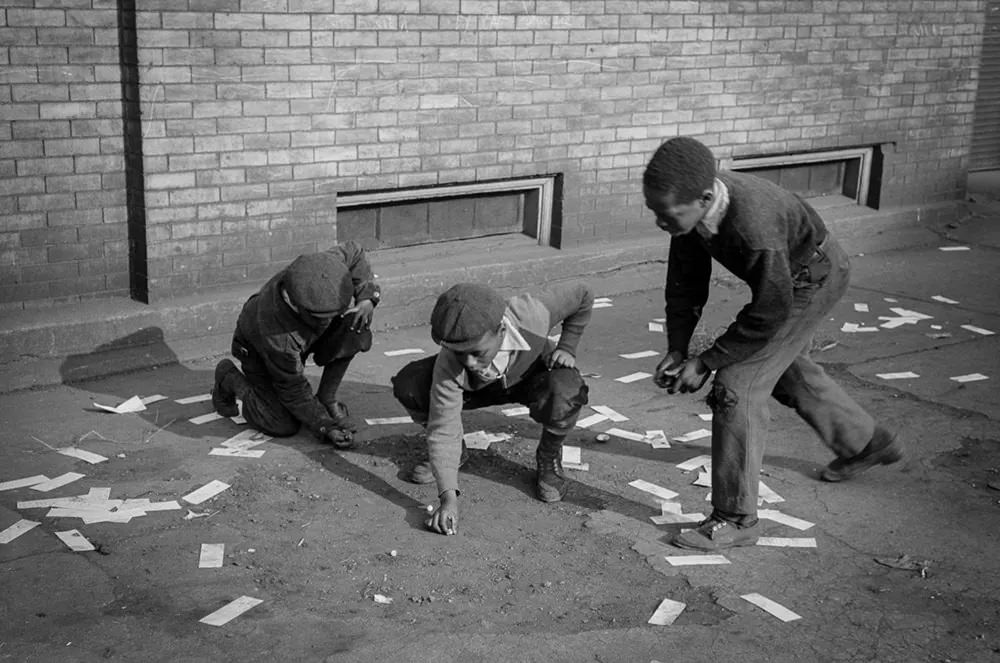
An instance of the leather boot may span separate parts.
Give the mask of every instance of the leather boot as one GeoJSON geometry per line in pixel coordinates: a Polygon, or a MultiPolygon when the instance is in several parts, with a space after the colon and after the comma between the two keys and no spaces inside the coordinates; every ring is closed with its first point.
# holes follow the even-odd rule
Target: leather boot
{"type": "Polygon", "coordinates": [[[215,368],[213,389],[211,393],[213,406],[217,413],[225,417],[236,417],[239,413],[237,402],[237,397],[245,393],[250,385],[232,360],[226,359],[219,362],[215,368]]]}
{"type": "Polygon", "coordinates": [[[536,452],[536,467],[537,471],[536,486],[536,494],[539,500],[546,502],[559,502],[565,497],[569,483],[564,474],[561,459],[564,436],[556,435],[544,430],[536,452]]]}

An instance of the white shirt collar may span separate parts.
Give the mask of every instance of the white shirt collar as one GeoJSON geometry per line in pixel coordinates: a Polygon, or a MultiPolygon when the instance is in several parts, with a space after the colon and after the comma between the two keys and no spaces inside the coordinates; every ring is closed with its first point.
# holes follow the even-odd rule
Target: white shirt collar
{"type": "Polygon", "coordinates": [[[708,239],[718,234],[719,225],[728,210],[729,198],[728,189],[722,181],[716,178],[713,185],[713,200],[712,204],[701,221],[696,225],[696,229],[703,238],[708,239]]]}

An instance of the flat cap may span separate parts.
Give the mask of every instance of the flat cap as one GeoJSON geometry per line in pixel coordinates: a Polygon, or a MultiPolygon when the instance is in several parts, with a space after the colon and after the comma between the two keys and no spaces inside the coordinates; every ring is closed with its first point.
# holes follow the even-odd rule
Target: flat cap
{"type": "Polygon", "coordinates": [[[349,269],[342,259],[331,253],[322,252],[298,256],[289,266],[281,283],[295,306],[317,318],[327,318],[336,316],[349,307],[353,296],[353,285],[349,269]]]}
{"type": "Polygon", "coordinates": [[[431,335],[435,343],[448,345],[451,349],[461,351],[463,346],[473,346],[484,334],[498,331],[507,307],[506,300],[490,287],[472,283],[459,283],[450,288],[438,297],[431,315],[431,335]]]}

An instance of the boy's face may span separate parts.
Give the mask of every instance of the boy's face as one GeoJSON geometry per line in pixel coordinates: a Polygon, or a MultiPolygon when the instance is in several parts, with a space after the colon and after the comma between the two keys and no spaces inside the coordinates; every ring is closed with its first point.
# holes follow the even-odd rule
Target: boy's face
{"type": "Polygon", "coordinates": [[[704,191],[701,196],[690,202],[682,203],[677,201],[675,192],[671,191],[667,192],[645,186],[643,190],[647,208],[654,212],[656,226],[672,235],[681,235],[689,232],[703,219],[711,204],[713,197],[713,193],[711,189],[704,191]]]}
{"type": "Polygon", "coordinates": [[[465,369],[472,372],[478,372],[488,367],[496,356],[500,348],[504,335],[504,328],[502,325],[497,331],[484,334],[471,346],[465,346],[462,351],[453,351],[465,369]]]}

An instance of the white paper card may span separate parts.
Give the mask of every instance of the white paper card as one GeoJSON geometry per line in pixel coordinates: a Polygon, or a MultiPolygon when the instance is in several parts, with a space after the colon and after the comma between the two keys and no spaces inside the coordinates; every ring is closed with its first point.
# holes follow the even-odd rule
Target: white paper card
{"type": "Polygon", "coordinates": [[[396,417],[372,418],[365,420],[368,425],[406,424],[413,423],[412,417],[407,416],[400,416],[396,417]]]}
{"type": "Polygon", "coordinates": [[[149,405],[167,399],[167,396],[159,394],[140,398],[141,402],[145,405],[149,405]]]}
{"type": "Polygon", "coordinates": [[[967,246],[940,246],[939,250],[948,252],[953,251],[967,251],[971,248],[967,246]]]}
{"type": "Polygon", "coordinates": [[[672,624],[685,608],[687,604],[669,599],[663,599],[647,622],[652,625],[668,625],[672,624]]]}
{"type": "Polygon", "coordinates": [[[711,431],[707,429],[700,429],[672,438],[674,441],[683,442],[689,442],[711,436],[711,431]]]}
{"type": "Polygon", "coordinates": [[[142,411],[146,409],[139,396],[134,396],[116,406],[110,406],[104,405],[94,402],[93,405],[98,408],[107,411],[120,414],[132,413],[142,411]]]}
{"type": "Polygon", "coordinates": [[[226,457],[249,458],[259,459],[265,454],[266,450],[260,449],[245,449],[233,448],[220,447],[209,450],[209,455],[226,457]]]}
{"type": "Polygon", "coordinates": [[[668,489],[644,480],[634,480],[627,485],[651,494],[663,500],[671,500],[678,496],[678,493],[668,489]]]}
{"type": "Polygon", "coordinates": [[[665,435],[664,431],[660,429],[655,430],[647,430],[645,437],[653,449],[670,448],[671,446],[665,435]]]}
{"type": "Polygon", "coordinates": [[[463,434],[463,440],[468,448],[473,449],[488,449],[493,442],[499,442],[509,440],[512,436],[507,433],[491,433],[482,430],[463,434]]]}
{"type": "Polygon", "coordinates": [[[214,626],[222,626],[250,609],[263,602],[262,600],[247,596],[242,596],[203,618],[199,620],[202,623],[214,626]]]}
{"type": "Polygon", "coordinates": [[[175,404],[176,403],[184,405],[197,403],[211,400],[211,393],[207,393],[209,394],[204,394],[177,399],[175,400],[175,404]]]}
{"type": "Polygon", "coordinates": [[[756,545],[760,546],[779,547],[792,547],[817,548],[816,538],[764,537],[759,537],[756,545]]]}
{"type": "Polygon", "coordinates": [[[703,487],[711,487],[712,483],[711,474],[703,471],[698,473],[697,477],[692,483],[692,485],[703,487]]]}
{"type": "Polygon", "coordinates": [[[607,420],[608,416],[598,413],[593,414],[577,421],[576,427],[582,428],[586,428],[600,422],[607,420]]]}
{"type": "Polygon", "coordinates": [[[703,467],[711,467],[711,455],[699,455],[684,461],[675,466],[683,471],[691,471],[703,467]]]}
{"type": "Polygon", "coordinates": [[[651,516],[650,519],[654,524],[661,525],[669,524],[696,523],[703,521],[705,516],[701,513],[691,513],[687,514],[677,513],[666,513],[656,516],[651,516]]]}
{"type": "Polygon", "coordinates": [[[624,383],[630,383],[652,377],[652,375],[648,373],[644,372],[636,372],[631,374],[617,378],[616,377],[616,381],[624,383]]]}
{"type": "Polygon", "coordinates": [[[424,354],[424,350],[417,348],[405,348],[403,349],[393,350],[384,352],[384,356],[391,357],[416,354],[424,354]]]}
{"type": "Polygon", "coordinates": [[[68,447],[57,450],[59,454],[80,459],[92,464],[103,462],[108,460],[107,458],[98,454],[74,447],[68,447]]]}
{"type": "Polygon", "coordinates": [[[200,488],[182,497],[183,500],[191,504],[199,504],[222,492],[230,487],[230,485],[218,480],[214,480],[200,488]]]}
{"type": "Polygon", "coordinates": [[[581,455],[581,448],[574,446],[562,446],[562,463],[580,464],[582,460],[581,455]]]}
{"type": "Polygon", "coordinates": [[[613,303],[609,301],[599,301],[595,300],[592,306],[592,309],[596,309],[603,308],[612,307],[613,303]]]}
{"type": "Polygon", "coordinates": [[[516,407],[506,408],[501,410],[502,414],[506,416],[522,416],[527,415],[531,412],[528,406],[518,406],[516,407]]]}
{"type": "Polygon", "coordinates": [[[221,568],[223,564],[224,554],[224,544],[220,543],[216,544],[201,543],[201,547],[198,568],[221,568]]]}
{"type": "Polygon", "coordinates": [[[961,328],[971,332],[986,336],[995,334],[994,332],[986,329],[971,325],[961,325],[961,328]]]}
{"type": "Polygon", "coordinates": [[[730,562],[725,556],[717,554],[706,554],[704,555],[665,556],[665,559],[670,565],[675,566],[700,565],[715,565],[730,564],[730,562]]]}
{"type": "Polygon", "coordinates": [[[217,420],[222,419],[222,415],[216,412],[211,412],[188,419],[191,424],[199,425],[217,420]]]}
{"type": "Polygon", "coordinates": [[[60,476],[54,478],[42,483],[36,484],[30,487],[34,490],[42,492],[46,492],[65,485],[84,477],[85,475],[74,472],[68,472],[60,476]]]}
{"type": "Polygon", "coordinates": [[[67,545],[72,551],[81,552],[92,551],[96,549],[77,529],[67,531],[55,532],[55,535],[67,545]]]}
{"type": "Polygon", "coordinates": [[[969,374],[951,377],[949,379],[960,383],[971,382],[976,381],[987,380],[988,376],[978,373],[969,374]]]}
{"type": "Polygon", "coordinates": [[[648,331],[656,333],[660,333],[664,332],[664,324],[657,322],[648,322],[648,331]]]}
{"type": "Polygon", "coordinates": [[[237,434],[220,443],[221,447],[246,450],[264,443],[272,439],[272,437],[262,432],[252,429],[248,429],[237,434]]]}
{"type": "Polygon", "coordinates": [[[814,523],[781,512],[777,510],[769,509],[760,509],[757,516],[776,522],[804,531],[814,526],[814,523]]]}
{"type": "Polygon", "coordinates": [[[745,600],[755,605],[784,622],[788,622],[800,619],[802,617],[774,601],[763,596],[757,593],[752,593],[740,596],[745,600]]]}
{"type": "Polygon", "coordinates": [[[785,502],[784,498],[779,495],[763,482],[763,481],[759,481],[758,488],[759,499],[764,502],[773,503],[785,502]]]}
{"type": "Polygon", "coordinates": [[[0,532],[0,544],[5,544],[10,542],[39,525],[39,522],[22,519],[0,532]]]}
{"type": "Polygon", "coordinates": [[[646,436],[640,433],[633,432],[617,428],[612,428],[605,431],[607,434],[633,441],[642,442],[647,442],[646,436]]]}
{"type": "Polygon", "coordinates": [[[626,359],[638,359],[651,357],[655,357],[660,356],[658,352],[650,350],[621,354],[619,356],[626,359]]]}
{"type": "Polygon", "coordinates": [[[877,374],[877,377],[887,380],[906,379],[919,378],[919,375],[911,371],[906,371],[904,372],[883,373],[877,374]]]}
{"type": "Polygon", "coordinates": [[[948,304],[959,304],[959,302],[957,301],[941,295],[935,295],[930,298],[936,301],[948,304]]]}
{"type": "Polygon", "coordinates": [[[869,307],[867,303],[854,303],[854,310],[858,312],[869,312],[869,307]]]}
{"type": "Polygon", "coordinates": [[[49,480],[47,476],[43,475],[36,475],[34,476],[0,482],[0,491],[8,490],[32,486],[49,480]]]}
{"type": "Polygon", "coordinates": [[[712,421],[713,417],[713,413],[702,413],[697,415],[701,420],[706,421],[712,421]]]}

